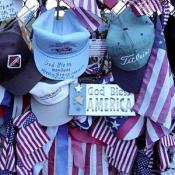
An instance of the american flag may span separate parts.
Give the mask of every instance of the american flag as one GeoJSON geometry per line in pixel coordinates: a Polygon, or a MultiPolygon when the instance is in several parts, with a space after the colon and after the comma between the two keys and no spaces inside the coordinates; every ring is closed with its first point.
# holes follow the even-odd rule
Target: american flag
{"type": "Polygon", "coordinates": [[[170,1],[168,0],[164,0],[162,3],[162,11],[161,20],[163,28],[165,28],[165,27],[167,24],[170,14],[170,1]]]}
{"type": "Polygon", "coordinates": [[[130,140],[134,139],[138,137],[143,133],[145,125],[144,126],[145,120],[145,118],[141,116],[134,116],[132,117],[128,117],[126,121],[121,126],[118,130],[116,134],[117,138],[125,140],[130,140]]]}
{"type": "Polygon", "coordinates": [[[158,151],[160,162],[160,170],[165,170],[169,168],[170,168],[170,162],[167,150],[167,148],[160,143],[162,142],[159,142],[158,147],[158,151]]]}
{"type": "Polygon", "coordinates": [[[63,0],[67,5],[73,9],[73,11],[78,17],[81,21],[87,28],[90,32],[92,32],[96,30],[99,26],[101,22],[100,16],[101,17],[100,13],[100,9],[99,9],[95,0],[63,0]]]}
{"type": "Polygon", "coordinates": [[[43,149],[39,149],[32,153],[33,154],[25,155],[23,151],[19,145],[18,146],[17,144],[16,149],[18,156],[19,160],[25,168],[26,170],[30,172],[34,165],[47,159],[47,157],[43,149]]]}
{"type": "Polygon", "coordinates": [[[21,163],[20,161],[17,161],[16,169],[18,174],[21,175],[32,175],[32,171],[28,171],[21,163]]]}
{"type": "Polygon", "coordinates": [[[1,156],[0,157],[0,169],[1,171],[5,170],[9,170],[11,172],[15,172],[16,170],[16,166],[15,168],[16,163],[15,159],[14,144],[13,146],[15,132],[14,128],[11,122],[10,121],[7,127],[7,133],[6,138],[3,143],[1,156]]]}
{"type": "Polygon", "coordinates": [[[40,125],[37,121],[37,119],[35,115],[31,112],[29,111],[24,114],[19,116],[15,119],[14,124],[15,126],[19,126],[20,127],[23,122],[23,126],[19,131],[16,136],[16,140],[17,142],[21,147],[24,151],[25,154],[30,154],[37,150],[38,149],[44,146],[50,140],[49,138],[40,125]]]}
{"type": "Polygon", "coordinates": [[[170,168],[170,161],[168,152],[168,148],[170,147],[174,147],[175,145],[175,138],[174,140],[173,136],[169,135],[165,135],[167,136],[162,137],[159,142],[158,145],[158,150],[160,162],[160,169],[161,171],[170,168]]]}
{"type": "Polygon", "coordinates": [[[137,148],[135,140],[131,140],[127,141],[123,140],[118,140],[112,133],[109,128],[106,124],[103,118],[100,118],[97,123],[92,130],[92,137],[103,142],[106,146],[106,154],[108,158],[109,163],[113,166],[119,171],[124,173],[128,173],[130,172],[136,156],[137,150],[137,148]]]}
{"type": "Polygon", "coordinates": [[[134,175],[143,175],[141,174],[147,175],[151,175],[153,164],[153,157],[148,157],[146,154],[145,150],[143,149],[142,149],[138,151],[138,154],[135,162],[134,169],[134,175]]]}
{"type": "Polygon", "coordinates": [[[89,1],[85,0],[63,0],[64,2],[72,8],[80,8],[90,12],[94,14],[95,15],[99,16],[100,18],[100,9],[99,9],[97,4],[96,1],[97,0],[87,0],[89,1]]]}
{"type": "Polygon", "coordinates": [[[161,139],[160,138],[164,136],[169,134],[170,132],[170,130],[164,127],[159,124],[154,122],[149,119],[147,119],[146,124],[146,145],[149,146],[150,146],[157,141],[161,139]]]}
{"type": "Polygon", "coordinates": [[[29,175],[34,165],[41,161],[46,160],[47,156],[43,149],[43,146],[48,143],[50,139],[49,138],[48,136],[39,124],[36,117],[31,111],[27,111],[25,114],[21,115],[16,118],[15,119],[13,123],[19,128],[19,130],[16,136],[16,140],[17,144],[16,146],[17,154],[19,165],[17,163],[17,171],[23,173],[24,175],[26,171],[27,173],[28,171],[29,175]]]}
{"type": "Polygon", "coordinates": [[[130,0],[127,2],[131,5],[130,6],[136,15],[140,16],[147,15],[149,16],[153,14],[151,13],[157,12],[159,15],[162,11],[162,7],[161,4],[159,0],[130,0]]]}
{"type": "Polygon", "coordinates": [[[133,108],[133,110],[137,113],[142,116],[146,116],[149,119],[155,122],[168,129],[170,129],[171,125],[172,115],[172,110],[174,106],[172,106],[172,99],[174,91],[174,84],[173,79],[168,60],[167,55],[164,36],[162,28],[159,17],[158,16],[156,26],[156,30],[155,43],[154,43],[152,51],[143,80],[139,94],[136,100],[136,102],[133,108]]]}

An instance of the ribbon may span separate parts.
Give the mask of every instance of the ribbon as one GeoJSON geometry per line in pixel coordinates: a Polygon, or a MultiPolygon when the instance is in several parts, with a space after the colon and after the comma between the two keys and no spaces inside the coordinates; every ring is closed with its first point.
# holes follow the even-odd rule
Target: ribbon
{"type": "MultiPolygon", "coordinates": [[[[71,137],[72,141],[71,144],[72,142],[72,152],[74,161],[74,165],[79,168],[83,170],[84,170],[85,166],[85,161],[83,155],[82,145],[83,143],[87,143],[91,145],[92,144],[96,144],[100,146],[102,146],[102,142],[99,141],[91,136],[91,134],[86,131],[81,130],[78,128],[69,128],[69,133],[71,137]]],[[[101,166],[100,164],[99,166],[101,166]]],[[[87,170],[87,167],[86,168],[87,170]]]]}
{"type": "Polygon", "coordinates": [[[56,138],[56,163],[55,174],[60,175],[68,175],[68,129],[67,125],[61,125],[63,126],[59,126],[58,131],[56,138]]]}

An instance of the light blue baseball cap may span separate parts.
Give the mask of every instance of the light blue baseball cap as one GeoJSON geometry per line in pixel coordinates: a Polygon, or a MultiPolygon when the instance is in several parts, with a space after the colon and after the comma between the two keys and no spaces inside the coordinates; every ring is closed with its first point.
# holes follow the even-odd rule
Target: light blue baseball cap
{"type": "Polygon", "coordinates": [[[33,29],[33,37],[32,41],[34,54],[35,63],[37,68],[42,75],[50,79],[55,80],[62,80],[76,78],[84,73],[88,65],[89,59],[89,40],[90,34],[88,30],[83,26],[71,9],[66,11],[63,18],[58,20],[54,16],[55,12],[55,8],[47,11],[40,16],[32,25],[33,29]]]}

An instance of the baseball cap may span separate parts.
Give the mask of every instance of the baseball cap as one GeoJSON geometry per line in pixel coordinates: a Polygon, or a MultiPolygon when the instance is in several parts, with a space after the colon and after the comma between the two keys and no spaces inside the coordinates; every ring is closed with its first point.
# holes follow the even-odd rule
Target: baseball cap
{"type": "Polygon", "coordinates": [[[88,30],[84,27],[72,11],[71,9],[66,11],[63,18],[57,21],[54,16],[55,12],[55,7],[54,9],[49,10],[44,13],[39,17],[37,19],[32,25],[34,33],[33,34],[33,39],[34,57],[36,65],[40,73],[46,77],[50,79],[57,80],[62,80],[76,78],[83,74],[88,66],[89,56],[89,39],[90,35],[88,30]]]}
{"type": "Polygon", "coordinates": [[[15,95],[23,95],[27,93],[43,76],[40,74],[35,65],[32,52],[29,50],[28,46],[24,40],[22,36],[18,22],[14,22],[16,23],[11,23],[8,27],[0,31],[0,80],[0,84],[5,87],[8,91],[15,95]]]}
{"type": "Polygon", "coordinates": [[[32,89],[30,92],[31,96],[31,107],[32,111],[36,116],[40,124],[46,126],[56,126],[64,124],[68,122],[72,119],[72,117],[68,115],[68,111],[69,105],[68,107],[69,101],[69,84],[76,80],[74,79],[67,79],[69,80],[60,81],[56,81],[52,80],[48,81],[41,81],[36,84],[32,89]]]}
{"type": "Polygon", "coordinates": [[[141,16],[139,17],[135,15],[131,8],[126,8],[122,13],[115,17],[111,23],[106,40],[107,44],[107,50],[112,62],[113,66],[112,70],[114,77],[114,81],[123,89],[129,92],[135,93],[139,90],[149,57],[150,56],[154,40],[155,34],[154,30],[154,26],[152,22],[148,16],[141,16]]]}

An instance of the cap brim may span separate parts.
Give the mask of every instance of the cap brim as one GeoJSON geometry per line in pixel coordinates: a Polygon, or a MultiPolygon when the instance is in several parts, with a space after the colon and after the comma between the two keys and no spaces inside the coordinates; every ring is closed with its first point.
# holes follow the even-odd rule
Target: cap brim
{"type": "Polygon", "coordinates": [[[112,67],[112,71],[114,78],[114,82],[124,90],[128,92],[135,93],[135,94],[139,92],[142,82],[147,65],[145,65],[145,66],[137,70],[133,71],[125,71],[119,68],[114,66],[112,67]]]}
{"type": "Polygon", "coordinates": [[[41,80],[43,76],[41,75],[37,69],[33,58],[31,58],[25,66],[25,68],[19,73],[11,79],[8,80],[1,83],[1,85],[5,87],[8,91],[15,95],[23,95],[27,93],[41,80]]]}
{"type": "Polygon", "coordinates": [[[61,55],[62,56],[57,55],[57,58],[53,57],[51,56],[53,55],[48,55],[44,54],[41,50],[37,48],[34,41],[35,40],[33,37],[34,53],[34,57],[37,68],[42,75],[50,79],[55,80],[61,80],[72,79],[77,78],[84,73],[88,65],[89,59],[89,43],[87,43],[85,47],[79,52],[75,54],[70,54],[66,55],[65,53],[65,57],[61,55]],[[63,65],[63,67],[61,66],[58,65],[63,65]],[[52,66],[55,65],[54,67],[52,66]],[[65,71],[68,70],[70,71],[65,71]]]}
{"type": "Polygon", "coordinates": [[[32,96],[31,98],[31,108],[33,113],[35,114],[37,118],[39,123],[44,126],[57,126],[62,125],[72,120],[72,117],[68,115],[69,101],[69,97],[66,98],[62,101],[54,105],[45,105],[38,103],[32,96]]]}
{"type": "Polygon", "coordinates": [[[65,56],[61,55],[62,56],[57,55],[57,58],[56,58],[51,55],[47,54],[47,55],[39,49],[37,47],[35,43],[35,38],[33,38],[34,54],[34,58],[37,68],[42,75],[50,79],[56,80],[60,80],[71,79],[77,78],[84,73],[88,65],[89,59],[89,43],[87,43],[85,47],[79,52],[75,54],[65,54],[65,56]],[[63,65],[64,66],[59,66],[59,65],[63,65]]]}

